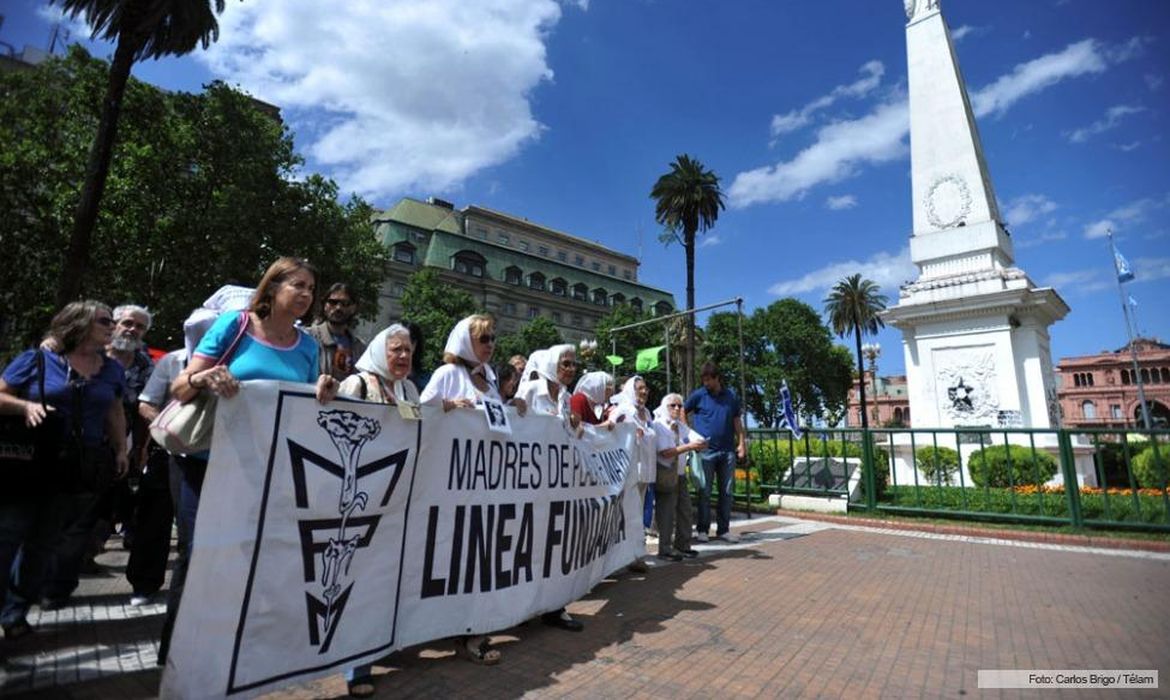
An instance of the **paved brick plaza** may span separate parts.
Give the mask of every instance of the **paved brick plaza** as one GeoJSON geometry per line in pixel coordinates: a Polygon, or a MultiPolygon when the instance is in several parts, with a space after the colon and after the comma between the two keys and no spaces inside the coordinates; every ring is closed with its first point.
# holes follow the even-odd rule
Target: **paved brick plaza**
{"type": "MultiPolygon", "coordinates": [[[[621,573],[569,608],[587,624],[585,633],[573,634],[529,623],[495,636],[506,657],[502,665],[484,669],[454,658],[449,646],[437,643],[400,651],[375,667],[380,697],[678,697],[1166,697],[1170,675],[1170,554],[1112,551],[867,529],[780,517],[737,524],[745,539],[737,546],[708,546],[699,560],[657,567],[644,576],[621,573]],[[1158,669],[1163,690],[980,691],[976,686],[977,669],[1158,669]]],[[[5,652],[3,695],[55,698],[150,697],[157,689],[153,635],[161,621],[161,606],[125,607],[127,590],[121,576],[85,579],[77,608],[41,617],[38,634],[5,652]]],[[[288,699],[344,696],[344,682],[336,676],[275,694],[288,699]]],[[[102,559],[120,573],[125,554],[110,551],[102,559]]]]}

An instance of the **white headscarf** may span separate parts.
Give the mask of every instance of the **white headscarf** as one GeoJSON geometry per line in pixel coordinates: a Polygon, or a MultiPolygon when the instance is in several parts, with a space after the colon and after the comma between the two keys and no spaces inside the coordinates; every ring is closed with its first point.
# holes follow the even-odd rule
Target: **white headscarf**
{"type": "Polygon", "coordinates": [[[496,376],[490,365],[480,362],[475,353],[471,334],[470,325],[473,317],[466,317],[458,322],[449,335],[443,352],[452,354],[468,362],[472,367],[470,374],[481,373],[490,384],[495,384],[496,376]]]}
{"type": "Polygon", "coordinates": [[[578,381],[575,388],[574,393],[579,393],[585,395],[594,406],[600,406],[606,403],[605,391],[606,387],[612,385],[612,379],[608,373],[601,371],[586,372],[578,381]]]}
{"type": "Polygon", "coordinates": [[[355,368],[359,370],[372,373],[388,381],[393,381],[386,360],[386,345],[389,339],[394,336],[405,336],[408,342],[411,341],[409,331],[405,326],[395,323],[378,333],[369,344],[365,351],[355,364],[355,368]]]}
{"type": "MultiPolygon", "coordinates": [[[[654,421],[670,427],[670,412],[668,406],[669,401],[674,398],[681,404],[683,400],[681,395],[674,393],[670,393],[663,397],[659,406],[653,411],[654,421]]],[[[680,409],[679,418],[679,422],[684,424],[682,411],[680,409]]]]}
{"type": "Polygon", "coordinates": [[[534,364],[530,358],[526,371],[531,367],[539,375],[545,379],[553,382],[560,383],[558,377],[558,366],[561,355],[566,352],[575,351],[575,346],[568,344],[559,344],[547,348],[534,364]]]}
{"type": "Polygon", "coordinates": [[[528,356],[524,370],[517,388],[516,396],[520,397],[530,391],[529,386],[533,381],[542,381],[536,367],[543,363],[545,358],[548,353],[548,349],[540,349],[534,351],[528,356]],[[537,379],[532,378],[533,373],[537,373],[537,379]]]}
{"type": "Polygon", "coordinates": [[[199,342],[215,321],[222,313],[247,309],[256,289],[232,285],[226,285],[221,287],[206,300],[201,307],[194,310],[183,323],[187,358],[191,357],[199,342]]]}
{"type": "Polygon", "coordinates": [[[637,405],[636,385],[637,381],[644,381],[640,375],[633,375],[623,385],[621,392],[615,395],[615,415],[619,416],[624,415],[629,417],[641,424],[645,424],[651,421],[649,411],[646,407],[637,405]]]}

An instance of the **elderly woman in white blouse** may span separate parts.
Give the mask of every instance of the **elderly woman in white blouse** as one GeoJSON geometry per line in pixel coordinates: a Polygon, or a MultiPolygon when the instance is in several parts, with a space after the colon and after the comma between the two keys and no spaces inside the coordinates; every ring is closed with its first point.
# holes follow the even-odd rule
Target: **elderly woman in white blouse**
{"type": "Polygon", "coordinates": [[[580,420],[569,411],[570,387],[575,379],[577,368],[576,354],[574,346],[569,344],[559,344],[545,350],[532,353],[526,366],[526,371],[530,377],[535,376],[522,384],[517,394],[534,413],[569,419],[574,429],[580,420]]]}
{"type": "MultiPolygon", "coordinates": [[[[608,418],[616,423],[631,422],[637,427],[634,453],[639,493],[645,504],[648,486],[655,482],[657,467],[656,441],[652,423],[654,417],[646,405],[650,389],[641,376],[635,375],[624,383],[621,391],[615,398],[615,404],[608,418]]],[[[641,573],[648,568],[640,558],[630,565],[630,570],[641,573]]]]}
{"type": "Polygon", "coordinates": [[[345,379],[338,389],[338,393],[345,396],[374,402],[395,405],[401,401],[419,403],[419,390],[408,377],[412,369],[413,345],[409,329],[396,323],[381,331],[370,343],[355,365],[358,372],[345,379]]]}

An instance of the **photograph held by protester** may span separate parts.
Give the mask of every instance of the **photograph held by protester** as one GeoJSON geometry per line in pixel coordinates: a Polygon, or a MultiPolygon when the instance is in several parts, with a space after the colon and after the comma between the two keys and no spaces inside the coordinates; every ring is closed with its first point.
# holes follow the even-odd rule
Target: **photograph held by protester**
{"type": "Polygon", "coordinates": [[[125,380],[122,365],[104,354],[113,334],[114,321],[110,308],[96,300],[70,303],[52,318],[48,335],[53,349],[28,350],[20,354],[7,366],[0,381],[0,413],[22,416],[30,428],[49,422],[61,450],[42,455],[35,467],[37,478],[18,490],[5,485],[5,497],[0,500],[0,589],[7,595],[0,621],[9,640],[31,631],[25,617],[30,606],[43,595],[49,608],[60,607],[75,589],[86,536],[92,530],[95,501],[100,490],[113,479],[124,475],[128,467],[125,417],[121,403],[125,380]],[[44,397],[40,392],[37,353],[43,357],[44,397]],[[65,541],[82,543],[82,547],[62,548],[56,545],[65,541]],[[54,581],[54,591],[42,586],[46,580],[54,581]],[[12,566],[19,551],[19,564],[12,566]]]}

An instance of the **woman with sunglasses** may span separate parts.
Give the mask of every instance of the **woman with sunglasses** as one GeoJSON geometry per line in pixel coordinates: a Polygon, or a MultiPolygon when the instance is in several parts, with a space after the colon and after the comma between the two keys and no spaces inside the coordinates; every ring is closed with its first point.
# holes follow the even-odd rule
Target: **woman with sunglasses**
{"type": "Polygon", "coordinates": [[[569,410],[569,389],[575,378],[577,366],[575,347],[570,344],[559,344],[541,351],[534,352],[526,365],[526,371],[537,376],[523,384],[517,395],[535,413],[570,419],[571,427],[576,428],[581,420],[569,410]]]}
{"type": "MultiPolygon", "coordinates": [[[[646,405],[650,389],[642,377],[635,375],[624,383],[621,391],[616,397],[614,406],[608,418],[616,423],[629,422],[636,426],[636,440],[632,466],[636,471],[636,476],[640,497],[647,508],[652,508],[647,496],[648,486],[654,483],[656,475],[656,443],[652,425],[653,417],[646,405]]],[[[639,558],[629,566],[632,572],[639,573],[648,571],[645,562],[639,558]]]]}
{"type": "Polygon", "coordinates": [[[706,448],[706,440],[687,426],[682,408],[684,400],[680,394],[672,393],[664,397],[654,413],[654,424],[657,454],[657,468],[655,485],[656,497],[655,512],[659,535],[658,559],[679,561],[686,557],[696,557],[698,553],[691,548],[691,506],[686,477],[686,454],[706,448]]]}
{"type": "MultiPolygon", "coordinates": [[[[109,307],[95,300],[68,303],[51,321],[46,348],[22,352],[7,366],[0,381],[0,413],[24,417],[24,424],[52,432],[43,439],[57,450],[25,469],[0,475],[0,596],[7,592],[7,602],[0,618],[7,639],[14,639],[32,631],[24,616],[39,594],[48,566],[55,567],[54,580],[76,580],[76,570],[84,553],[84,546],[66,552],[53,546],[58,540],[85,543],[87,537],[71,537],[71,533],[89,533],[93,525],[92,510],[102,481],[125,474],[128,467],[125,415],[120,404],[125,382],[122,366],[103,352],[113,336],[114,321],[109,307]],[[13,558],[23,548],[16,580],[9,582],[13,558]]],[[[61,603],[73,590],[43,591],[51,603],[61,603]]]]}

